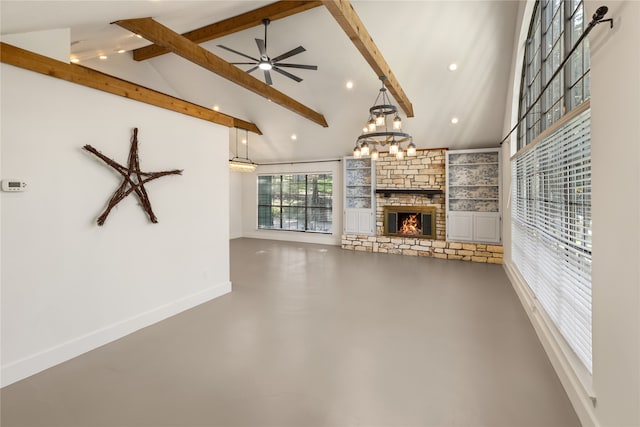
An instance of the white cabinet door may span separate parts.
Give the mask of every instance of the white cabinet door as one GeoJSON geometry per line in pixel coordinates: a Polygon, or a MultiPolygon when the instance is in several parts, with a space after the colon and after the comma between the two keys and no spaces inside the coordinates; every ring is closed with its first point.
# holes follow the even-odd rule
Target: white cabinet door
{"type": "Polygon", "coordinates": [[[345,233],[350,234],[372,234],[375,229],[373,214],[371,209],[345,209],[344,228],[345,233]]]}
{"type": "Polygon", "coordinates": [[[479,242],[494,243],[499,243],[501,240],[501,229],[500,213],[493,213],[489,212],[485,213],[476,212],[474,215],[474,240],[479,242]]]}
{"type": "Polygon", "coordinates": [[[474,214],[470,212],[449,212],[447,220],[447,240],[452,241],[473,241],[473,228],[474,223],[473,218],[474,214]]]}

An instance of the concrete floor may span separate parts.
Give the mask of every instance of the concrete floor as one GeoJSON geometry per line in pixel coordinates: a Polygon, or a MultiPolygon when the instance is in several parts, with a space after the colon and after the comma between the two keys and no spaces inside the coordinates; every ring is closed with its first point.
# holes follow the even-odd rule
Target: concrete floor
{"type": "Polygon", "coordinates": [[[344,251],[336,247],[246,239],[231,240],[231,272],[233,292],[3,389],[1,426],[93,427],[138,426],[503,426],[580,426],[577,418],[501,266],[423,258],[344,251]]]}

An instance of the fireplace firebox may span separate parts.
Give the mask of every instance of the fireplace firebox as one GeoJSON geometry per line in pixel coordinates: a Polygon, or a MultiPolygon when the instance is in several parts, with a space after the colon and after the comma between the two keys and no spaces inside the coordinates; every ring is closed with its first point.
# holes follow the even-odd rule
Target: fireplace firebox
{"type": "Polygon", "coordinates": [[[430,206],[384,206],[384,234],[388,236],[395,236],[436,239],[436,207],[430,206]]]}

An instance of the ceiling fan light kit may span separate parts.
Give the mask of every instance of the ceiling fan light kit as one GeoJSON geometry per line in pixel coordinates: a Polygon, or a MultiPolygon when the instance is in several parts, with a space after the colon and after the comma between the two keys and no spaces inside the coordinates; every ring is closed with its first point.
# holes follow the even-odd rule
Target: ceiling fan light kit
{"type": "Polygon", "coordinates": [[[219,47],[226,50],[251,60],[252,62],[233,62],[232,65],[252,65],[254,66],[245,72],[251,73],[257,69],[263,70],[265,82],[269,85],[273,84],[270,72],[272,70],[297,82],[301,82],[303,79],[281,68],[292,68],[312,70],[317,70],[318,66],[311,65],[284,63],[280,61],[306,51],[304,47],[300,46],[273,58],[269,57],[267,50],[267,28],[270,23],[270,19],[266,18],[262,20],[264,27],[264,39],[255,39],[256,44],[259,52],[259,59],[243,53],[222,45],[216,45],[219,47]]]}
{"type": "Polygon", "coordinates": [[[381,88],[373,106],[369,110],[369,116],[365,126],[362,130],[362,134],[358,137],[353,152],[353,158],[360,158],[363,156],[370,156],[372,160],[377,160],[379,156],[377,148],[378,145],[383,147],[389,144],[389,153],[395,155],[397,159],[402,159],[405,155],[410,156],[416,156],[416,147],[410,135],[402,131],[402,121],[398,114],[398,110],[396,106],[392,104],[386,89],[385,84],[386,76],[379,76],[382,83],[381,88]],[[393,116],[391,123],[391,129],[389,129],[389,116],[393,116]],[[402,144],[408,142],[406,150],[402,148],[402,144]]]}

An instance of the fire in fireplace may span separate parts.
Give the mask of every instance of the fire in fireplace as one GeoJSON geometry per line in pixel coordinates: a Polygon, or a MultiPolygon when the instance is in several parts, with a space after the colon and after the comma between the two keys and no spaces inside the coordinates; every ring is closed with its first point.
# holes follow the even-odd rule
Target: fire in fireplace
{"type": "Polygon", "coordinates": [[[384,209],[384,234],[391,236],[412,237],[436,239],[436,207],[428,206],[386,206],[384,209]]]}
{"type": "MultiPolygon", "coordinates": [[[[412,214],[400,213],[399,216],[403,215],[407,217],[402,219],[402,225],[397,233],[407,235],[421,235],[421,226],[419,216],[418,214],[412,214]]],[[[400,217],[398,221],[400,223],[400,217]]]]}

